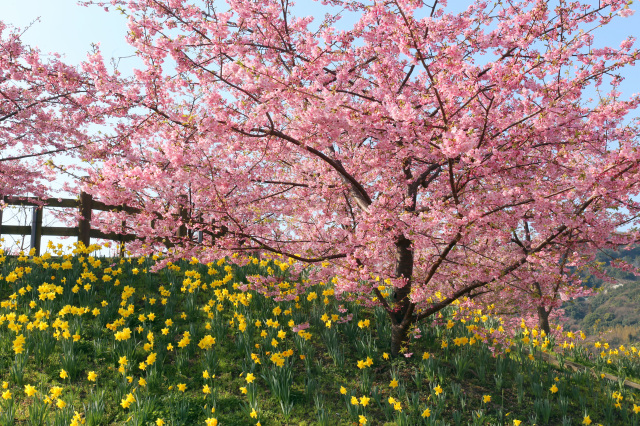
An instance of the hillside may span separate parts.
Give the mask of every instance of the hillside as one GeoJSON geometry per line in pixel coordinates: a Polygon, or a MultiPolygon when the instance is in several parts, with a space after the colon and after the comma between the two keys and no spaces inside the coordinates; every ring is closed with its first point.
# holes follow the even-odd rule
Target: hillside
{"type": "Polygon", "coordinates": [[[587,285],[597,290],[597,294],[591,297],[578,299],[565,304],[566,325],[575,329],[580,329],[590,335],[607,334],[612,343],[625,343],[640,340],[640,278],[626,272],[611,267],[611,260],[620,259],[640,268],[640,245],[630,250],[611,251],[599,254],[597,260],[601,263],[606,274],[615,280],[612,284],[594,276],[585,275],[584,278],[587,285]]]}
{"type": "Polygon", "coordinates": [[[295,261],[276,257],[236,259],[222,258],[206,265],[192,259],[162,265],[160,255],[141,258],[99,258],[91,256],[93,248],[76,248],[73,255],[45,253],[42,257],[0,257],[0,425],[100,426],[105,425],[157,426],[218,425],[255,426],[324,426],[565,425],[578,424],[637,425],[640,418],[640,351],[635,347],[595,355],[584,345],[582,335],[570,332],[551,338],[538,329],[504,330],[498,317],[457,303],[445,308],[437,321],[419,324],[403,357],[390,357],[390,325],[384,310],[336,297],[332,281],[319,282],[298,291],[294,300],[275,300],[293,293],[300,281],[290,280],[289,269],[295,261]],[[270,288],[271,297],[254,289],[261,276],[270,288]]]}

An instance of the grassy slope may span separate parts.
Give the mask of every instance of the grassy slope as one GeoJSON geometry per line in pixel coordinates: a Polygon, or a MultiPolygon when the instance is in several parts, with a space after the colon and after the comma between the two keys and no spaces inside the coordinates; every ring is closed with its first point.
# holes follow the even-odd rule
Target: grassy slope
{"type": "MultiPolygon", "coordinates": [[[[30,284],[32,289],[18,297],[17,313],[26,312],[31,321],[40,307],[51,310],[50,324],[64,305],[99,307],[99,314],[65,315],[71,334],[78,332],[80,340],[72,345],[74,360],[65,359],[60,341],[40,361],[34,358],[35,351],[51,328],[40,333],[23,331],[27,338],[26,347],[30,353],[21,384],[10,370],[17,362],[12,347],[15,333],[7,329],[9,308],[0,308],[4,321],[0,328],[0,379],[9,381],[18,420],[30,417],[36,398],[24,396],[23,384],[34,384],[44,396],[55,385],[63,386],[68,407],[90,416],[92,405],[105,404],[97,424],[145,424],[160,418],[171,424],[204,424],[205,418],[214,418],[227,425],[254,425],[257,421],[251,418],[241,387],[248,387],[245,374],[254,371],[259,421],[262,425],[353,424],[364,414],[369,424],[434,424],[441,418],[448,424],[485,424],[509,422],[516,418],[530,425],[536,412],[538,424],[562,424],[564,418],[580,424],[586,411],[591,420],[609,424],[632,424],[640,415],[633,413],[633,403],[638,404],[639,395],[610,380],[595,380],[591,374],[559,369],[539,359],[529,359],[527,351],[540,348],[518,342],[508,356],[493,358],[487,346],[479,342],[469,346],[469,323],[488,328],[499,326],[497,320],[463,312],[468,322],[454,321],[450,329],[445,325],[455,309],[448,310],[437,325],[421,325],[422,337],[411,344],[412,357],[386,361],[383,354],[388,351],[389,329],[383,313],[328,297],[325,305],[322,294],[330,287],[318,285],[307,290],[320,296],[315,301],[302,297],[297,309],[294,302],[277,303],[252,291],[253,300],[246,306],[228,296],[221,301],[211,287],[235,294],[233,284],[245,281],[245,275],[257,273],[268,274],[268,267],[279,270],[274,264],[233,269],[231,279],[223,284],[224,266],[214,266],[218,274],[209,275],[207,266],[181,263],[179,271],[164,269],[156,273],[147,272],[155,262],[144,258],[140,264],[103,259],[100,266],[86,266],[98,278],[89,291],[72,292],[78,277],[85,283],[92,281],[81,277],[84,262],[72,258],[72,270],[46,268],[10,258],[0,266],[4,278],[17,267],[32,266],[34,271],[12,283],[0,282],[0,301],[30,284]],[[281,405],[263,373],[283,371],[270,361],[271,353],[293,350],[284,364],[292,369],[290,401],[294,406],[288,417],[283,415],[281,405]],[[105,326],[121,318],[118,311],[122,290],[127,284],[136,290],[124,305],[133,304],[135,313],[124,318],[117,329],[132,328],[133,338],[119,342],[105,326]],[[51,302],[39,302],[37,289],[41,282],[53,282],[63,286],[64,292],[51,302]],[[207,288],[181,292],[188,271],[198,271],[207,288]],[[287,324],[291,319],[296,324],[309,322],[312,336],[308,341],[294,335],[287,324]],[[196,345],[205,334],[216,336],[216,344],[207,352],[196,345]],[[191,343],[182,349],[166,350],[169,343],[176,347],[189,330],[191,343]],[[151,353],[157,353],[157,361],[143,371],[138,366],[151,353]],[[119,357],[126,355],[129,361],[125,376],[117,372],[119,357]],[[62,367],[77,368],[71,380],[58,377],[62,367]],[[119,405],[129,392],[138,399],[126,410],[119,405]],[[371,398],[366,407],[351,404],[351,396],[371,398]],[[622,391],[621,410],[614,407],[613,391],[622,391]],[[161,304],[160,286],[171,292],[166,305],[161,304]],[[153,349],[145,350],[149,330],[155,335],[153,349]],[[323,314],[340,316],[328,329],[323,314]],[[105,273],[105,268],[113,262],[122,273],[105,273]],[[205,383],[215,389],[215,397],[202,393],[205,383]],[[202,308],[208,303],[214,307],[212,320],[202,308]],[[166,336],[161,332],[170,317],[174,322],[166,336]],[[96,371],[97,383],[87,381],[87,372],[96,371]],[[239,314],[247,325],[245,332],[238,331],[239,314]],[[268,319],[280,321],[277,328],[264,326],[268,319]],[[371,367],[357,368],[369,356],[372,361],[371,367]],[[260,355],[260,365],[251,361],[250,352],[260,355]],[[467,338],[467,344],[455,345],[455,337],[467,338]],[[204,369],[217,376],[213,379],[202,378],[204,369]],[[188,388],[183,394],[175,387],[183,382],[188,388]],[[369,320],[369,327],[358,327],[358,321],[369,320]],[[389,404],[389,396],[400,402],[400,407],[389,404]],[[287,337],[277,338],[277,330],[286,331],[287,337]],[[37,301],[37,308],[26,308],[31,300],[37,301]],[[141,377],[148,382],[143,388],[137,383],[141,377]],[[354,316],[350,322],[341,322],[349,314],[354,316]],[[271,346],[273,337],[279,341],[278,347],[271,346]],[[273,309],[279,306],[282,312],[276,316],[273,309]],[[554,384],[559,388],[557,394],[550,391],[554,384]],[[267,338],[260,337],[261,330],[267,330],[267,338]],[[431,417],[420,416],[429,408],[431,417]],[[215,398],[215,413],[209,411],[215,398]],[[491,396],[491,401],[483,402],[483,396],[491,396]],[[395,378],[399,387],[389,386],[395,378]],[[104,274],[113,278],[103,282],[104,274]]],[[[598,361],[594,370],[616,371],[615,367],[624,363],[613,356],[611,365],[598,361]]],[[[628,375],[637,375],[638,358],[624,358],[628,375]]],[[[573,349],[565,354],[583,362],[588,361],[584,352],[573,349]]],[[[51,419],[65,410],[45,409],[51,419]]]]}

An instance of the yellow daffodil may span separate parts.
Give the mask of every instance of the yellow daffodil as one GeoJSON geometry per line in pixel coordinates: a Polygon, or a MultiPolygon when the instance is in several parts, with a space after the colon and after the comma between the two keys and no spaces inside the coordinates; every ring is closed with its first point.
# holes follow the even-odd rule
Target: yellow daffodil
{"type": "Polygon", "coordinates": [[[30,385],[25,385],[24,390],[25,390],[25,394],[30,397],[36,394],[37,392],[36,388],[34,386],[30,385]]]}

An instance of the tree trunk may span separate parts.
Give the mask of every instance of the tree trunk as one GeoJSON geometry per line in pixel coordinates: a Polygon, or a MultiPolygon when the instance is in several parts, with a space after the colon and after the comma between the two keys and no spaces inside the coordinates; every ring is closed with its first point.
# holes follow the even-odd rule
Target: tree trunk
{"type": "Polygon", "coordinates": [[[548,312],[544,307],[541,306],[537,308],[538,314],[538,320],[540,329],[543,330],[548,336],[550,333],[549,316],[552,309],[550,307],[548,312]]]}
{"type": "Polygon", "coordinates": [[[400,324],[398,325],[392,325],[391,330],[391,356],[395,358],[400,355],[401,349],[404,345],[405,347],[408,343],[408,332],[409,326],[404,327],[400,324]]]}
{"type": "Polygon", "coordinates": [[[414,258],[411,246],[412,242],[403,235],[401,235],[395,240],[396,250],[396,263],[395,278],[405,278],[406,283],[403,287],[394,289],[394,297],[395,307],[390,314],[392,323],[391,344],[391,357],[397,357],[400,353],[400,349],[408,343],[408,330],[414,320],[411,315],[405,319],[411,303],[408,297],[411,291],[411,282],[414,258]]]}
{"type": "MultiPolygon", "coordinates": [[[[537,306],[538,317],[538,321],[540,329],[544,331],[548,336],[550,333],[550,326],[548,321],[549,315],[553,308],[549,306],[549,310],[547,311],[544,306],[537,306]]],[[[543,293],[540,284],[536,281],[534,283],[534,287],[537,293],[538,297],[542,298],[543,293]]]]}
{"type": "MultiPolygon", "coordinates": [[[[406,281],[406,285],[400,288],[395,288],[393,296],[394,302],[400,306],[403,306],[407,300],[411,290],[411,280],[413,269],[413,252],[411,248],[411,241],[404,237],[404,235],[400,235],[396,240],[396,261],[395,278],[404,278],[406,281]]],[[[398,318],[396,314],[396,319],[398,318]]]]}

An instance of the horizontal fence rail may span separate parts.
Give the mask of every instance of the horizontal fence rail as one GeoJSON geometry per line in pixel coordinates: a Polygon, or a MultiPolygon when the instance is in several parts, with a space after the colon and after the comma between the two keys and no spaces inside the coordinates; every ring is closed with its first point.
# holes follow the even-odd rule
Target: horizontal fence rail
{"type": "MultiPolygon", "coordinates": [[[[4,204],[12,206],[23,206],[32,207],[32,226],[2,225],[2,209],[0,209],[0,235],[30,235],[30,247],[35,250],[35,255],[40,256],[42,236],[77,237],[85,246],[89,246],[91,238],[116,241],[120,243],[120,255],[123,256],[123,243],[130,242],[141,238],[133,234],[110,232],[106,233],[96,229],[91,229],[92,210],[105,211],[122,211],[132,214],[141,213],[141,209],[124,205],[110,205],[94,200],[90,194],[82,192],[78,199],[19,197],[2,197],[4,204]],[[77,227],[66,227],[42,226],[43,208],[79,208],[80,218],[77,227]]],[[[187,235],[186,227],[183,223],[176,232],[177,237],[183,237],[187,235]]],[[[181,206],[179,216],[186,219],[186,209],[181,206]]],[[[202,230],[198,234],[198,241],[202,242],[202,230]]]]}

